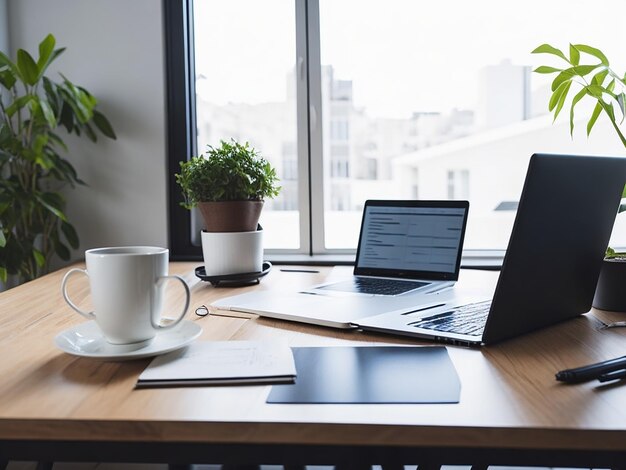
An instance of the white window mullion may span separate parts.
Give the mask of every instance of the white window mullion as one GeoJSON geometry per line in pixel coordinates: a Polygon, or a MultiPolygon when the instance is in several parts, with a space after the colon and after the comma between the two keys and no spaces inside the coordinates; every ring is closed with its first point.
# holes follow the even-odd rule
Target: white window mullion
{"type": "Polygon", "coordinates": [[[306,0],[307,10],[308,67],[309,90],[308,99],[310,164],[311,232],[311,248],[312,254],[320,254],[325,252],[324,233],[324,220],[323,147],[322,118],[322,93],[320,47],[319,0],[306,0]]]}
{"type": "Polygon", "coordinates": [[[308,90],[309,82],[309,53],[307,43],[307,0],[295,0],[296,24],[296,47],[297,127],[298,183],[298,200],[300,235],[300,247],[299,252],[309,254],[311,245],[310,217],[310,183],[309,152],[310,141],[309,136],[308,90]]]}

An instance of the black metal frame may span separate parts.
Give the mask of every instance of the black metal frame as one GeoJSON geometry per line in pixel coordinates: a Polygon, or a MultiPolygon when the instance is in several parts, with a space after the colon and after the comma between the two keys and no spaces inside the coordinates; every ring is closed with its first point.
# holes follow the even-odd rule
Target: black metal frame
{"type": "Polygon", "coordinates": [[[371,446],[290,445],[282,444],[225,444],[134,442],[5,441],[0,441],[0,462],[25,460],[81,462],[104,462],[198,464],[218,463],[223,464],[273,464],[292,465],[315,464],[362,466],[375,464],[386,465],[409,465],[421,464],[422,468],[437,467],[442,464],[484,467],[491,465],[514,465],[601,468],[623,468],[626,457],[626,450],[621,451],[500,449],[452,447],[429,448],[425,447],[371,446]]]}
{"type": "Polygon", "coordinates": [[[179,204],[184,200],[173,175],[180,170],[179,162],[187,160],[196,153],[195,79],[193,29],[193,0],[163,0],[167,103],[168,214],[170,257],[171,261],[198,260],[202,257],[201,248],[191,244],[191,213],[179,204]]]}

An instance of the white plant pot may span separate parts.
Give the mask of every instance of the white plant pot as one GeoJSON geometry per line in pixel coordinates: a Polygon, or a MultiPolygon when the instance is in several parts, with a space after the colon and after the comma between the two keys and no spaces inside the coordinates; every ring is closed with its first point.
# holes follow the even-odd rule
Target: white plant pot
{"type": "Polygon", "coordinates": [[[210,232],[202,231],[201,236],[204,263],[206,276],[217,276],[261,272],[263,263],[263,245],[262,241],[263,231],[262,229],[251,232],[210,232]]]}

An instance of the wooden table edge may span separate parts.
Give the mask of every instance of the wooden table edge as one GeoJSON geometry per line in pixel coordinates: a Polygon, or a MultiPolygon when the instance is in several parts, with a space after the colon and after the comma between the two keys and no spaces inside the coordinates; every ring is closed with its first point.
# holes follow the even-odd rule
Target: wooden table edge
{"type": "Polygon", "coordinates": [[[504,449],[626,451],[626,430],[581,430],[554,428],[463,427],[325,423],[262,422],[214,422],[168,421],[82,420],[0,419],[0,440],[8,441],[15,440],[46,440],[96,442],[126,442],[231,444],[264,445],[271,444],[292,445],[381,446],[406,447],[504,449]]]}

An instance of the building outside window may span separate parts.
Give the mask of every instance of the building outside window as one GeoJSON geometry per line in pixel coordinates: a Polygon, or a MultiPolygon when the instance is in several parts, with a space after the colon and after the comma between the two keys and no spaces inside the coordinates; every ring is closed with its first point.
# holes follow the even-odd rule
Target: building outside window
{"type": "MultiPolygon", "coordinates": [[[[515,212],[494,210],[501,201],[517,201],[532,152],[623,154],[623,147],[602,115],[589,139],[584,135],[585,120],[577,119],[574,139],[570,138],[566,115],[553,124],[547,108],[551,85],[547,77],[532,73],[533,67],[551,60],[529,52],[544,41],[567,50],[570,42],[588,43],[605,51],[619,71],[626,68],[620,44],[626,1],[598,0],[596,7],[612,13],[599,22],[589,22],[583,0],[562,0],[495,3],[487,0],[439,2],[328,0],[194,0],[193,5],[197,138],[198,149],[232,138],[251,142],[276,167],[284,192],[266,207],[262,216],[267,248],[302,253],[348,252],[355,248],[364,200],[385,198],[470,199],[471,207],[465,249],[505,249],[515,212]]],[[[626,223],[620,215],[611,244],[626,245],[626,223]]]]}
{"type": "Polygon", "coordinates": [[[448,193],[447,195],[448,199],[465,200],[470,199],[469,182],[469,170],[448,170],[447,174],[448,184],[448,193]]]}

